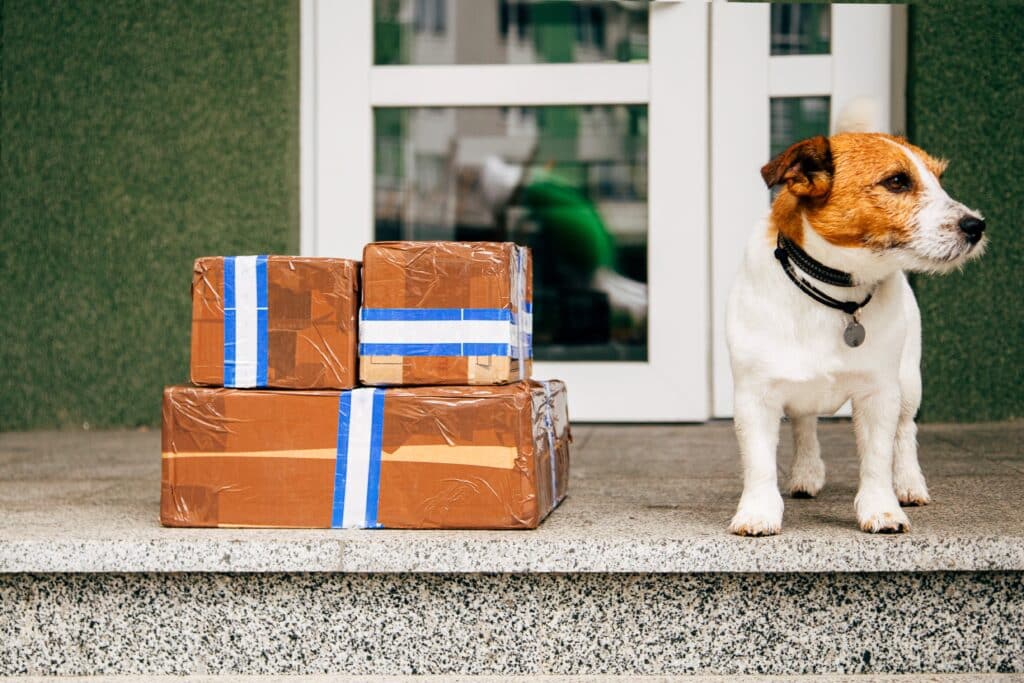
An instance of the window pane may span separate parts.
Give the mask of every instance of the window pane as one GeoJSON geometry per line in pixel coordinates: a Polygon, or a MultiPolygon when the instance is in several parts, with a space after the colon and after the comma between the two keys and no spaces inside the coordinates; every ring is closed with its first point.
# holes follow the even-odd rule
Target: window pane
{"type": "Polygon", "coordinates": [[[433,108],[380,108],[375,110],[375,239],[380,240],[425,240],[514,241],[534,248],[534,354],[538,360],[647,360],[647,106],[589,106],[433,108]]]}
{"type": "Polygon", "coordinates": [[[507,64],[646,61],[648,53],[648,8],[646,2],[606,0],[579,2],[572,0],[374,0],[375,63],[379,65],[398,64],[507,64]]]}
{"type": "Polygon", "coordinates": [[[829,4],[773,3],[771,7],[771,55],[828,54],[830,50],[831,13],[829,4]]]}
{"type": "Polygon", "coordinates": [[[830,106],[830,98],[826,96],[815,97],[771,98],[770,142],[771,148],[770,155],[772,159],[795,142],[810,137],[829,134],[830,106]]]}

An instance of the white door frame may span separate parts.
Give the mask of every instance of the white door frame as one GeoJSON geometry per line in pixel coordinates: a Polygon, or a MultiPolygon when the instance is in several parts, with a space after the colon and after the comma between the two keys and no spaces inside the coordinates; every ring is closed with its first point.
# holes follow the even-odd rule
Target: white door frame
{"type": "Polygon", "coordinates": [[[708,67],[709,6],[701,0],[657,1],[650,6],[650,58],[647,64],[502,65],[469,66],[374,66],[372,62],[372,0],[302,0],[301,153],[301,253],[360,259],[363,245],[373,239],[373,106],[479,106],[486,105],[647,104],[648,108],[648,273],[649,295],[648,362],[537,362],[534,375],[564,379],[573,392],[573,419],[589,421],[702,421],[710,416],[708,181],[708,67]]]}
{"type": "Polygon", "coordinates": [[[725,338],[725,308],[727,296],[752,229],[766,217],[770,196],[758,172],[770,158],[770,97],[830,96],[830,125],[834,131],[838,116],[852,99],[865,97],[874,102],[877,129],[889,133],[893,127],[892,110],[902,111],[901,91],[892,88],[893,64],[901,42],[892,38],[894,18],[900,10],[890,5],[831,5],[831,54],[821,55],[770,56],[770,8],[770,4],[714,2],[712,12],[711,65],[711,259],[713,415],[728,418],[733,412],[732,378],[725,338]]]}

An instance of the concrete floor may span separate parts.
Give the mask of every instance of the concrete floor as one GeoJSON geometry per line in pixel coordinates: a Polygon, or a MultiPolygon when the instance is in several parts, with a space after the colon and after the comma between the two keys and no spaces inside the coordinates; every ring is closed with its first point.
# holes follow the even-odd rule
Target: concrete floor
{"type": "MultiPolygon", "coordinates": [[[[738,460],[731,422],[689,426],[576,426],[569,498],[538,530],[529,532],[457,532],[163,529],[158,522],[160,461],[158,432],[5,433],[0,439],[0,571],[33,572],[70,571],[419,571],[438,572],[507,571],[658,572],[1024,570],[1024,515],[1020,514],[1024,481],[1024,421],[971,425],[923,425],[920,432],[921,460],[934,501],[930,506],[908,510],[914,530],[901,536],[871,536],[857,530],[853,509],[857,467],[851,424],[843,421],[822,423],[820,433],[829,482],[817,500],[787,500],[783,534],[774,538],[748,539],[731,536],[725,530],[739,495],[738,460]]],[[[791,441],[786,428],[780,454],[783,473],[791,458],[791,441]]]]}

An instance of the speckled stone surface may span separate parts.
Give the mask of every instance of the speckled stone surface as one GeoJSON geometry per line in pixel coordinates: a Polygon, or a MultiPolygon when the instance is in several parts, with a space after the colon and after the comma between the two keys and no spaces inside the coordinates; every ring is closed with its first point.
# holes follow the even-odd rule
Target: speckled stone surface
{"type": "Polygon", "coordinates": [[[1024,672],[1024,579],[1020,573],[938,573],[916,574],[689,575],[570,574],[490,575],[382,574],[147,574],[8,575],[0,577],[0,674],[168,674],[547,674],[759,674],[1024,672]]]}
{"type": "MultiPolygon", "coordinates": [[[[934,501],[929,507],[908,509],[914,531],[900,536],[870,536],[856,529],[853,510],[857,466],[852,429],[848,423],[822,423],[820,441],[829,472],[826,487],[817,500],[787,500],[783,534],[766,540],[731,537],[725,530],[739,495],[738,460],[731,422],[716,422],[700,426],[576,427],[569,498],[538,530],[525,532],[457,532],[164,529],[158,523],[160,440],[155,432],[0,433],[0,572],[325,571],[384,572],[779,572],[983,570],[1024,570],[1024,518],[1019,507],[1024,484],[1024,421],[975,425],[923,425],[920,432],[921,458],[934,501]]],[[[792,454],[787,428],[779,459],[785,472],[792,454]]]]}
{"type": "MultiPolygon", "coordinates": [[[[584,676],[448,676],[444,675],[382,676],[311,675],[287,676],[261,675],[217,676],[142,676],[134,675],[120,676],[115,679],[121,683],[133,683],[137,681],[177,681],[185,683],[386,683],[412,681],[435,683],[500,683],[506,681],[528,681],[540,683],[602,683],[614,681],[640,681],[644,683],[742,683],[766,681],[773,683],[1016,683],[1024,680],[1024,675],[1012,674],[854,674],[850,675],[751,676],[635,676],[598,675],[584,676]]],[[[111,677],[69,677],[27,676],[23,677],[0,677],[0,681],[13,681],[17,683],[40,683],[52,681],[76,682],[107,681],[111,677]]]]}

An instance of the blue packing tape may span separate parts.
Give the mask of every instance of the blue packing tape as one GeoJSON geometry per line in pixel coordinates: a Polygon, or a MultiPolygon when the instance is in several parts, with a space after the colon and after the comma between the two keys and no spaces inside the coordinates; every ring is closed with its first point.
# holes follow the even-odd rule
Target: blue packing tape
{"type": "Polygon", "coordinates": [[[362,308],[360,312],[360,319],[366,321],[405,321],[409,322],[422,321],[482,320],[511,320],[513,314],[508,309],[466,308],[362,308]]]}
{"type": "Polygon", "coordinates": [[[224,257],[223,262],[224,337],[224,352],[223,359],[224,387],[235,387],[235,381],[236,327],[237,329],[235,286],[235,257],[224,257]]]}
{"type": "Polygon", "coordinates": [[[256,261],[257,325],[257,386],[262,387],[267,386],[268,380],[269,343],[268,326],[268,300],[267,255],[258,255],[256,261]]]}
{"type": "Polygon", "coordinates": [[[385,389],[357,389],[341,392],[339,399],[336,444],[336,458],[331,520],[331,528],[355,527],[370,528],[383,528],[378,519],[383,436],[385,389]],[[361,520],[345,519],[346,492],[350,484],[358,489],[365,485],[365,508],[361,511],[361,520]],[[353,421],[353,398],[357,392],[372,392],[370,416],[370,423],[360,420],[353,421]],[[357,431],[359,438],[351,442],[365,446],[369,437],[368,451],[360,451],[358,445],[355,452],[350,452],[349,448],[353,429],[357,431]],[[365,482],[350,477],[365,474],[365,482]],[[355,474],[349,471],[353,466],[355,474]]]}
{"type": "Polygon", "coordinates": [[[351,392],[342,391],[339,398],[338,421],[336,444],[336,464],[331,527],[340,528],[343,523],[344,504],[347,479],[348,453],[348,443],[351,413],[351,392]]]}
{"type": "Polygon", "coordinates": [[[385,394],[383,389],[374,389],[371,431],[370,457],[368,473],[365,521],[366,519],[366,528],[378,528],[382,525],[377,522],[378,513],[383,434],[384,400],[385,394]]]}

